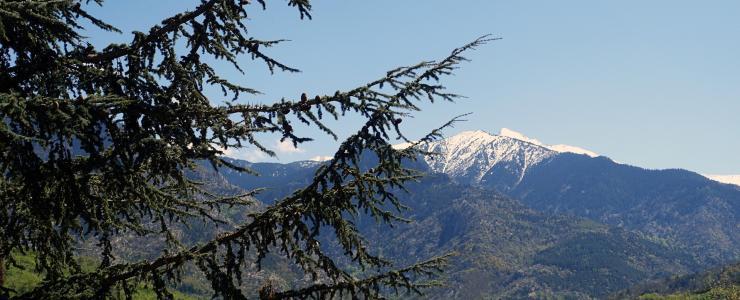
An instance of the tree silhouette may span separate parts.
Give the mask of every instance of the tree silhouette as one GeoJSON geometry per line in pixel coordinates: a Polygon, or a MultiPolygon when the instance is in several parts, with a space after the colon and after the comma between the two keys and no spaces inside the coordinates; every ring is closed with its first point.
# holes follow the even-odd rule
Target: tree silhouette
{"type": "MultiPolygon", "coordinates": [[[[453,101],[459,95],[448,93],[437,81],[464,60],[463,52],[491,40],[486,36],[453,51],[443,59],[393,69],[375,81],[329,95],[305,96],[268,105],[237,104],[245,95],[258,96],[259,92],[224,79],[205,59],[223,60],[242,72],[241,57],[263,62],[270,71],[299,72],[264,52],[283,40],[261,40],[248,36],[246,21],[250,0],[204,0],[193,10],[172,16],[145,32],[134,32],[132,41],[96,49],[81,33],[85,23],[110,32],[119,30],[85,11],[88,5],[103,5],[102,1],[0,1],[0,173],[0,235],[0,257],[12,265],[14,253],[33,252],[45,281],[34,290],[15,298],[107,297],[115,290],[131,296],[138,283],[151,283],[159,298],[171,298],[169,288],[185,265],[197,266],[211,283],[216,297],[245,298],[241,283],[246,263],[260,263],[269,252],[282,255],[312,277],[314,284],[285,292],[268,286],[259,292],[262,298],[321,298],[338,294],[377,299],[387,292],[415,292],[438,283],[432,277],[443,268],[445,257],[437,257],[401,269],[370,252],[351,219],[360,214],[370,214],[382,223],[405,221],[399,214],[404,207],[393,193],[422,174],[402,166],[401,161],[428,154],[411,147],[399,151],[389,144],[394,137],[409,142],[401,130],[401,121],[418,109],[419,101],[453,101]],[[254,210],[245,222],[207,242],[186,246],[173,232],[173,227],[199,220],[216,224],[223,222],[216,212],[228,206],[250,207],[258,190],[234,196],[216,194],[186,174],[204,161],[216,170],[226,168],[249,174],[251,170],[233,165],[221,155],[228,149],[254,147],[271,156],[276,154],[256,140],[258,134],[276,135],[296,145],[312,140],[293,125],[316,126],[336,140],[338,136],[324,123],[324,119],[340,120],[349,116],[364,117],[364,125],[342,142],[332,159],[319,168],[310,184],[268,207],[254,210]],[[160,257],[150,261],[120,262],[112,255],[113,239],[124,234],[165,239],[167,247],[160,257]],[[362,278],[347,272],[319,245],[319,231],[330,232],[352,264],[364,270],[362,278]],[[76,246],[81,239],[95,239],[101,252],[99,268],[92,272],[83,272],[77,262],[76,246]],[[202,92],[209,86],[219,87],[227,101],[209,98],[202,92]],[[370,167],[360,165],[360,155],[374,153],[378,162],[370,167]]],[[[302,18],[312,18],[309,0],[288,0],[302,18]]],[[[414,143],[427,142],[440,136],[439,128],[414,143]]],[[[255,2],[265,10],[264,0],[255,2]]]]}

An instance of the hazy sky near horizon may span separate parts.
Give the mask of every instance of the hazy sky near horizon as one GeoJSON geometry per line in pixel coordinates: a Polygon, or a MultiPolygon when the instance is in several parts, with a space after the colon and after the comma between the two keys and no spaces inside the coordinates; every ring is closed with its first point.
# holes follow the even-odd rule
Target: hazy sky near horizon
{"type": "MultiPolygon", "coordinates": [[[[261,39],[287,39],[292,40],[267,51],[278,59],[303,71],[297,74],[277,73],[271,76],[264,65],[248,63],[247,73],[243,75],[223,64],[216,64],[224,76],[261,91],[263,95],[245,98],[242,102],[274,102],[282,97],[295,98],[305,91],[310,95],[331,93],[355,87],[382,76],[390,69],[424,60],[442,58],[452,49],[485,34],[503,38],[468,54],[472,62],[462,65],[455,75],[441,81],[453,92],[468,96],[459,102],[423,105],[424,110],[404,124],[409,137],[419,137],[458,114],[473,112],[466,121],[447,131],[448,136],[462,130],[479,129],[495,133],[502,127],[514,129],[548,144],[570,144],[588,149],[618,161],[648,168],[682,168],[709,174],[740,174],[740,17],[740,1],[444,1],[430,0],[378,1],[335,0],[314,2],[313,20],[300,20],[296,10],[287,6],[287,1],[268,1],[268,9],[264,11],[257,5],[252,6],[250,33],[261,39]]],[[[163,18],[196,6],[198,1],[107,0],[103,8],[91,9],[94,13],[122,29],[127,34],[119,35],[90,31],[89,36],[96,45],[129,41],[131,30],[146,31],[163,18]]],[[[277,149],[280,163],[332,154],[337,143],[322,137],[297,149],[278,144],[276,138],[266,138],[265,143],[277,149]]],[[[341,122],[337,132],[345,136],[361,125],[358,119],[341,122]]],[[[271,160],[250,149],[234,154],[252,160],[271,160]]]]}

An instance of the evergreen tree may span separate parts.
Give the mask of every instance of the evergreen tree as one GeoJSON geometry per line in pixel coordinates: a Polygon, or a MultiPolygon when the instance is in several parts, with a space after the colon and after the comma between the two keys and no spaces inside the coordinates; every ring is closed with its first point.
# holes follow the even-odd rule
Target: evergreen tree
{"type": "MultiPolygon", "coordinates": [[[[102,0],[0,1],[0,237],[0,260],[12,266],[14,254],[33,252],[45,281],[34,290],[15,298],[109,297],[114,290],[130,295],[142,281],[152,285],[160,298],[171,298],[168,288],[177,281],[184,265],[196,266],[210,281],[217,297],[245,298],[241,285],[243,271],[251,262],[259,265],[268,253],[278,253],[312,276],[315,284],[285,292],[268,286],[260,291],[261,298],[322,298],[333,295],[377,298],[388,292],[415,292],[438,283],[432,277],[443,268],[445,257],[438,257],[400,269],[370,251],[352,221],[358,214],[369,214],[382,223],[405,221],[399,216],[403,206],[393,192],[422,174],[402,166],[400,161],[428,154],[411,147],[399,151],[388,144],[394,138],[409,141],[401,132],[401,121],[418,108],[419,101],[452,100],[458,97],[437,83],[440,76],[449,75],[464,58],[460,54],[489,40],[486,36],[457,49],[446,58],[394,69],[375,81],[329,95],[305,95],[267,105],[237,104],[245,96],[260,94],[256,90],[230,82],[204,60],[213,59],[226,61],[241,71],[240,59],[247,57],[264,63],[270,71],[299,72],[271,57],[266,51],[283,40],[261,40],[248,36],[246,18],[250,8],[267,6],[263,0],[203,0],[192,10],[169,17],[146,32],[134,32],[131,42],[96,49],[82,34],[84,23],[110,32],[120,30],[85,11],[89,5],[103,5],[102,0]],[[353,115],[363,117],[366,123],[340,145],[332,159],[319,168],[310,184],[274,204],[251,214],[245,222],[205,243],[185,246],[172,231],[173,227],[198,220],[221,223],[217,212],[224,207],[253,205],[254,190],[237,196],[215,194],[186,174],[204,161],[217,170],[227,168],[250,174],[250,170],[233,165],[221,155],[228,149],[254,147],[270,155],[276,155],[256,140],[258,134],[273,134],[296,145],[310,140],[296,125],[315,126],[337,140],[337,135],[323,123],[326,118],[338,120],[353,115]],[[165,239],[168,245],[159,258],[150,261],[122,262],[114,258],[112,241],[123,234],[165,239]],[[363,276],[349,274],[319,244],[320,230],[331,233],[353,265],[364,269],[363,276]],[[101,252],[100,265],[94,272],[82,272],[74,249],[81,239],[95,239],[101,252]],[[217,86],[230,101],[211,99],[202,92],[209,86],[217,86]],[[378,162],[369,168],[359,165],[361,155],[374,152],[378,162]]],[[[288,0],[302,18],[312,18],[309,0],[288,0]]],[[[416,142],[422,143],[439,137],[439,128],[416,142]]]]}

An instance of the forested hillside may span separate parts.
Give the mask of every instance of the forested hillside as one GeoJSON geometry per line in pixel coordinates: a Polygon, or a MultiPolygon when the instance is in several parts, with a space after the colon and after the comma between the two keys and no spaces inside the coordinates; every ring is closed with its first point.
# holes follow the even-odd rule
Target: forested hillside
{"type": "MultiPolygon", "coordinates": [[[[455,183],[449,176],[442,174],[430,174],[419,182],[408,185],[409,193],[401,193],[401,201],[410,208],[403,214],[413,222],[395,228],[377,227],[371,218],[360,215],[356,222],[378,253],[394,261],[407,262],[447,253],[456,253],[447,272],[445,288],[435,290],[431,295],[436,298],[457,297],[462,298],[493,297],[514,298],[527,297],[532,293],[538,297],[563,296],[581,298],[600,297],[624,289],[642,281],[700,269],[700,265],[689,252],[648,235],[627,231],[582,218],[536,211],[515,200],[488,189],[455,183]]],[[[292,185],[302,181],[305,174],[310,174],[321,163],[297,162],[284,165],[266,163],[250,165],[264,172],[257,180],[226,174],[225,178],[246,188],[266,186],[266,193],[256,197],[270,200],[290,193],[292,185]]],[[[247,162],[233,161],[238,165],[247,162]]]]}
{"type": "Polygon", "coordinates": [[[692,299],[696,300],[723,299],[740,299],[740,263],[734,263],[697,273],[680,276],[673,276],[663,279],[650,281],[616,293],[609,298],[617,299],[631,298],[650,299],[692,299]]]}
{"type": "Polygon", "coordinates": [[[708,264],[719,264],[740,258],[740,226],[737,219],[740,214],[740,187],[715,182],[695,173],[684,170],[652,170],[616,163],[605,157],[591,158],[583,155],[561,154],[530,169],[526,177],[507,194],[538,210],[559,213],[566,213],[584,217],[608,224],[642,232],[659,237],[674,243],[688,246],[698,259],[708,264]]]}
{"type": "Polygon", "coordinates": [[[410,216],[414,222],[391,231],[380,229],[369,235],[382,250],[384,255],[395,259],[410,260],[446,252],[456,253],[448,272],[448,286],[434,294],[436,298],[457,297],[462,299],[479,298],[526,298],[533,295],[540,298],[561,296],[583,298],[604,296],[647,279],[696,270],[698,265],[689,253],[654,241],[645,236],[600,224],[586,219],[538,212],[525,207],[517,201],[490,191],[452,184],[443,176],[426,181],[414,186],[406,203],[411,207],[410,216]]]}

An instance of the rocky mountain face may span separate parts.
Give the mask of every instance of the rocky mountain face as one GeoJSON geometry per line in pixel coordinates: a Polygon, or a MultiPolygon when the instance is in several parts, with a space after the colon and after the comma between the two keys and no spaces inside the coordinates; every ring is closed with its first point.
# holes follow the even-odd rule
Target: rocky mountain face
{"type": "Polygon", "coordinates": [[[516,186],[523,180],[529,169],[551,158],[564,153],[570,153],[581,154],[588,157],[598,157],[596,153],[579,147],[561,144],[557,145],[548,145],[512,130],[504,128],[497,136],[480,130],[462,132],[445,139],[421,145],[425,150],[440,154],[424,158],[432,172],[447,174],[459,182],[470,184],[486,183],[492,176],[509,182],[499,187],[507,189],[516,186]]]}
{"type": "Polygon", "coordinates": [[[488,175],[497,174],[501,179],[505,178],[509,185],[515,186],[523,179],[528,169],[557,154],[556,151],[524,141],[508,137],[491,135],[482,131],[466,131],[443,140],[433,142],[423,146],[428,151],[438,153],[439,155],[426,157],[425,160],[432,172],[446,174],[462,183],[479,183],[488,175]]]}

